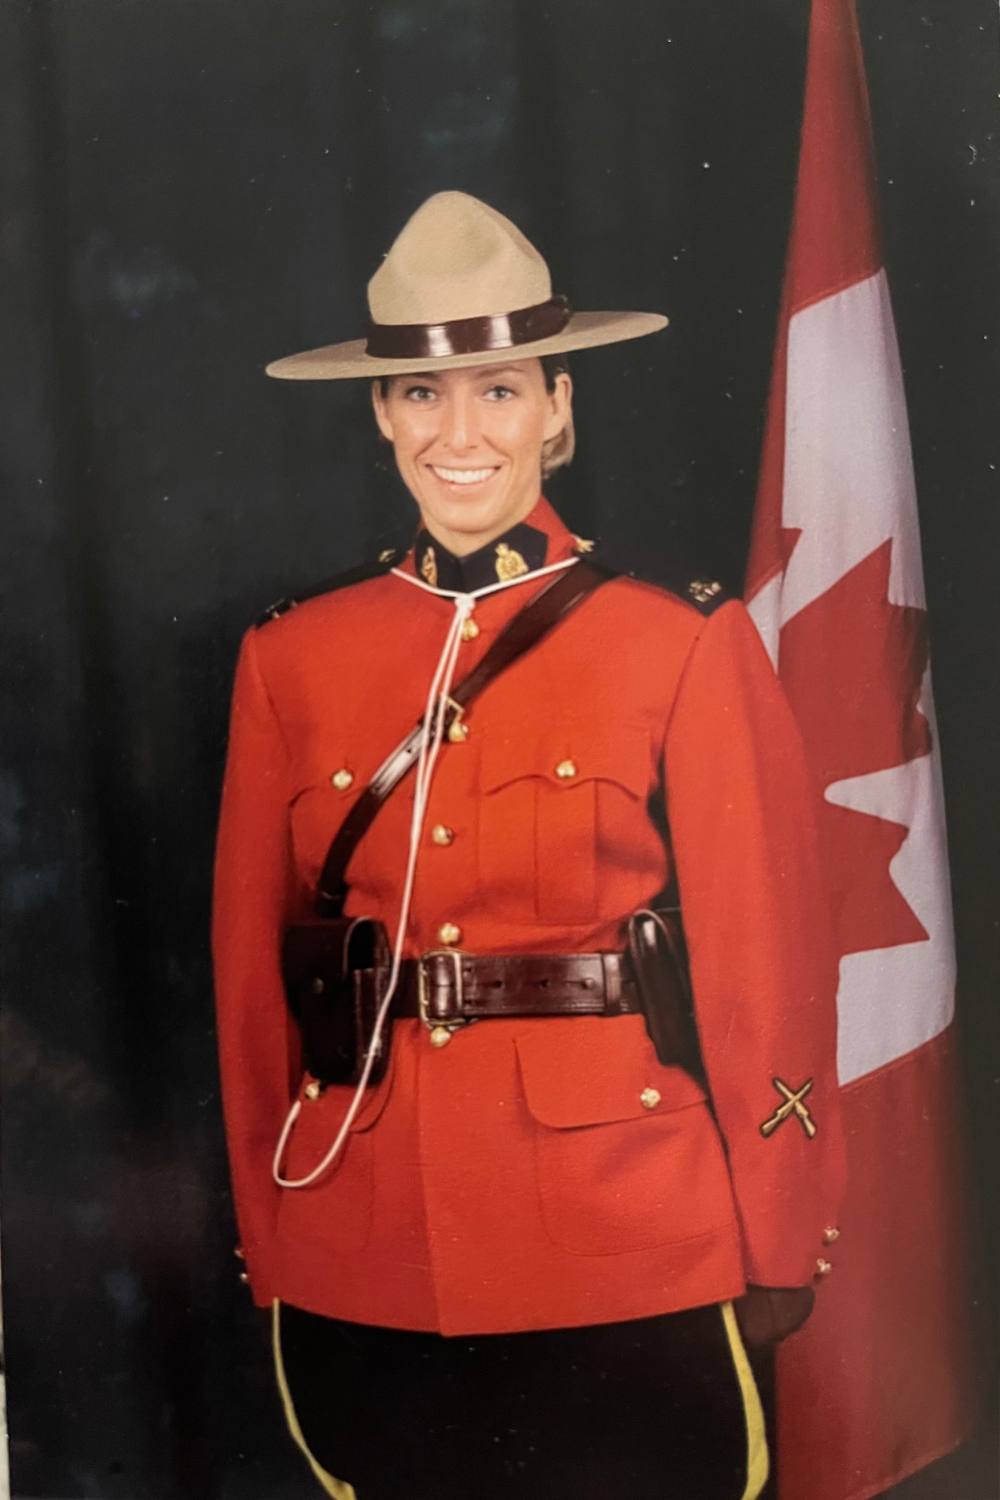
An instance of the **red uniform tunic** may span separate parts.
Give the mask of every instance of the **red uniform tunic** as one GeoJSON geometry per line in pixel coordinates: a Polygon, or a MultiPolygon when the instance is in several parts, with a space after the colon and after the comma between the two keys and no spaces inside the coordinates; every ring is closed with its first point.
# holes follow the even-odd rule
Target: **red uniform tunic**
{"type": "MultiPolygon", "coordinates": [[[[655,899],[673,865],[679,875],[700,1035],[713,1103],[684,1071],[659,1064],[639,1016],[478,1021],[436,1049],[417,1019],[394,1022],[389,1073],[367,1098],[338,1161],[311,1187],[282,1190],[271,1179],[271,1154],[292,1098],[304,1099],[285,1160],[285,1176],[305,1176],[332,1143],[353,1090],[331,1086],[316,1101],[304,1097],[297,1039],[280,984],[279,949],[284,923],[305,917],[330,838],[386,753],[418,719],[454,606],[388,573],[308,601],[244,638],[237,672],[217,853],[213,939],[224,1106],[237,1213],[254,1297],[349,1320],[453,1334],[567,1326],[642,1317],[734,1297],[747,1282],[788,1286],[809,1282],[837,1207],[842,1166],[835,1083],[835,967],[813,849],[812,800],[795,725],[744,606],[729,601],[708,618],[668,591],[628,579],[611,580],[482,695],[468,714],[468,740],[442,748],[425,823],[405,953],[440,947],[445,924],[468,952],[576,952],[621,948],[628,914],[655,899]],[[759,1127],[785,1101],[774,1080],[804,1095],[815,1136],[794,1110],[766,1137],[759,1127]],[[655,812],[666,790],[669,844],[655,812]]],[[[404,782],[382,810],[352,859],[347,913],[381,917],[394,937],[413,795],[404,782]]],[[[460,676],[470,669],[541,584],[532,579],[478,602],[478,635],[461,645],[460,676]]],[[[548,562],[571,556],[575,541],[543,498],[527,520],[548,535],[548,562]]]]}

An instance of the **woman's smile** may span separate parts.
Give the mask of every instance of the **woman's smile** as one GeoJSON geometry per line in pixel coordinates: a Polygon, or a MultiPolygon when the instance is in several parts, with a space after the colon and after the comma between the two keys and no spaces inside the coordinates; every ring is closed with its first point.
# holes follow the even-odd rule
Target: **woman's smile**
{"type": "Polygon", "coordinates": [[[451,490],[474,487],[481,487],[498,472],[500,465],[472,468],[460,468],[429,464],[428,466],[436,477],[451,490]]]}

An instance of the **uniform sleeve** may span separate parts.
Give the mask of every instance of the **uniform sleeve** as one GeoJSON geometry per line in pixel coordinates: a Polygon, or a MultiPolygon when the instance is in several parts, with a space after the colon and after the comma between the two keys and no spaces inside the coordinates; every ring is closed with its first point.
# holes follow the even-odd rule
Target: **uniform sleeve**
{"type": "Polygon", "coordinates": [[[815,817],[816,791],[807,772],[799,733],[778,680],[745,607],[733,600],[706,621],[686,664],[666,735],[665,777],[670,831],[689,952],[697,1023],[712,1100],[725,1145],[743,1235],[746,1281],[769,1286],[796,1286],[809,1282],[824,1248],[823,1228],[834,1225],[843,1186],[844,1161],[836,1073],[836,997],[838,965],[818,863],[815,817]],[[783,1118],[761,1130],[785,1106],[783,1118]]]}
{"type": "Polygon", "coordinates": [[[291,904],[292,874],[287,811],[287,751],[258,665],[254,630],[244,636],[236,673],[215,858],[212,939],[222,1096],[235,1206],[245,1261],[255,1302],[264,1307],[272,1301],[273,1242],[279,1192],[270,1172],[274,1148],[300,1074],[298,1040],[288,1014],[280,972],[281,937],[291,904]]]}

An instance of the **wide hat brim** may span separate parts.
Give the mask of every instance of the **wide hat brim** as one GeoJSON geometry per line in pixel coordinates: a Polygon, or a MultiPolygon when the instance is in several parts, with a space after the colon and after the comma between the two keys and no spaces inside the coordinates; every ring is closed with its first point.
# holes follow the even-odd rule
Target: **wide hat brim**
{"type": "Polygon", "coordinates": [[[424,372],[434,370],[494,364],[510,364],[522,359],[596,347],[633,339],[657,332],[668,325],[669,319],[662,314],[630,311],[595,311],[574,313],[559,333],[538,340],[501,347],[432,357],[392,358],[371,356],[366,351],[367,340],[363,338],[320,347],[283,357],[268,364],[265,373],[273,378],[292,380],[326,380],[373,377],[424,372]]]}

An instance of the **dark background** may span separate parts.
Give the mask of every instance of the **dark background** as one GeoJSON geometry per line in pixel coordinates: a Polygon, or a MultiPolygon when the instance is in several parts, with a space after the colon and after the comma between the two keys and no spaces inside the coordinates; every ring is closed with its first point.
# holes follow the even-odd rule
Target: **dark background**
{"type": "MultiPolygon", "coordinates": [[[[270,600],[370,554],[375,536],[407,513],[402,489],[374,435],[362,385],[283,385],[262,378],[268,358],[362,332],[364,283],[406,217],[430,191],[462,187],[506,211],[540,247],[576,306],[662,308],[673,316],[667,335],[576,357],[579,456],[550,492],[575,528],[665,550],[681,540],[738,587],[745,554],[797,145],[807,14],[806,0],[625,0],[294,0],[14,0],[0,14],[5,329],[3,491],[10,573],[0,814],[6,926],[4,1247],[14,1490],[17,1495],[115,1500],[293,1500],[316,1490],[282,1430],[263,1331],[237,1282],[216,1080],[207,930],[211,853],[234,649],[241,630],[270,600]]],[[[861,1],[889,266],[913,423],[953,860],[973,1141],[996,1140],[996,649],[997,281],[996,8],[985,0],[861,1]]],[[[905,1489],[906,1496],[986,1500],[998,1493],[988,1440],[905,1489]]]]}

